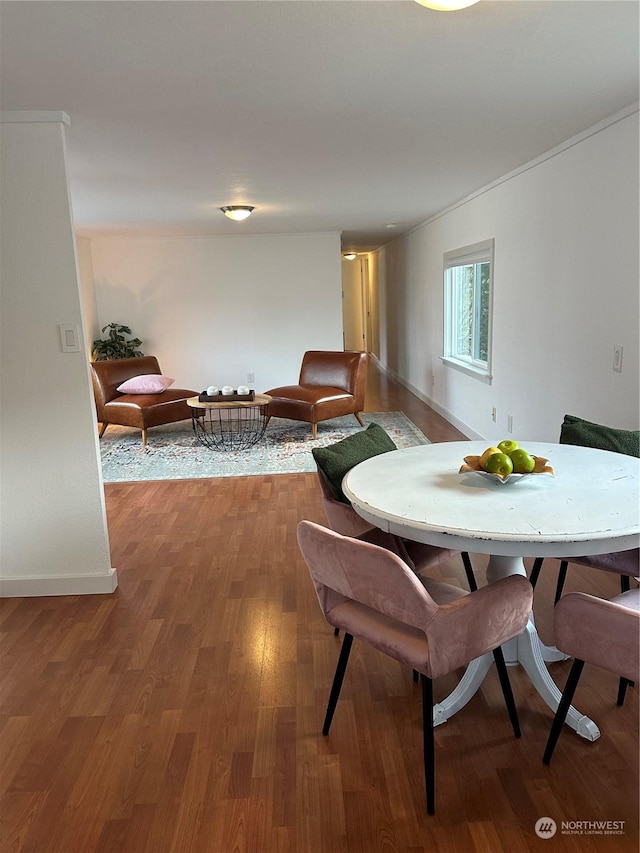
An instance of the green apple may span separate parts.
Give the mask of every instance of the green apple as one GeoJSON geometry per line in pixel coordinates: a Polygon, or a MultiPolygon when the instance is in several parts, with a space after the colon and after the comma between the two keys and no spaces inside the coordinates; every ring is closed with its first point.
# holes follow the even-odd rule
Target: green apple
{"type": "Polygon", "coordinates": [[[491,455],[485,463],[484,468],[486,472],[500,475],[501,477],[505,477],[512,473],[514,468],[512,460],[507,454],[500,452],[491,455]]]}
{"type": "Polygon", "coordinates": [[[508,439],[502,441],[497,445],[499,450],[504,453],[508,455],[515,450],[518,449],[519,445],[517,441],[508,439]]]}
{"type": "Polygon", "coordinates": [[[479,460],[480,467],[484,468],[484,466],[489,457],[495,453],[501,452],[497,447],[492,446],[487,448],[481,456],[479,460]]]}
{"type": "Polygon", "coordinates": [[[531,473],[535,467],[535,458],[532,456],[523,448],[519,447],[509,453],[513,466],[514,472],[522,474],[531,473]]]}

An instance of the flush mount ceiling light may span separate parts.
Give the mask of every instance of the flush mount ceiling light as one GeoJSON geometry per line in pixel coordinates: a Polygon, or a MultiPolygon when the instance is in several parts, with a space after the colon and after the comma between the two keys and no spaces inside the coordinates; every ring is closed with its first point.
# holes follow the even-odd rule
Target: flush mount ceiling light
{"type": "Polygon", "coordinates": [[[232,205],[228,206],[224,206],[219,209],[229,218],[236,221],[240,221],[245,219],[250,216],[254,209],[254,206],[238,205],[232,205]]]}
{"type": "Polygon", "coordinates": [[[347,260],[352,260],[356,258],[357,256],[358,255],[354,252],[348,252],[343,254],[343,258],[347,260]]]}
{"type": "Polygon", "coordinates": [[[480,1],[478,0],[414,0],[421,5],[436,11],[453,11],[466,8],[480,1]]]}

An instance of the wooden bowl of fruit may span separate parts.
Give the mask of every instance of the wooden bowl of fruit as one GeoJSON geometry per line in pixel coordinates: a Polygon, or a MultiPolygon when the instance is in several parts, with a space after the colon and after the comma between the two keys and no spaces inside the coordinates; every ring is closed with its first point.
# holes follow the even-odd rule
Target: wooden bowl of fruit
{"type": "Polygon", "coordinates": [[[548,459],[530,454],[514,440],[507,439],[494,446],[488,447],[481,456],[470,456],[464,457],[464,463],[460,469],[460,473],[473,472],[503,484],[515,482],[530,475],[539,474],[554,475],[554,470],[548,463],[548,459]]]}

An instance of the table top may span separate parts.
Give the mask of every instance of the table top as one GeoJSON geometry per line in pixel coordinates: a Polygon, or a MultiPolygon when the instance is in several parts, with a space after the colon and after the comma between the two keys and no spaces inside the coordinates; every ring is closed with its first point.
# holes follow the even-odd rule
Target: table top
{"type": "Polygon", "coordinates": [[[547,457],[556,474],[531,474],[504,485],[477,472],[458,473],[466,455],[481,455],[488,445],[487,441],[465,441],[422,445],[382,454],[357,465],[343,478],[343,490],[359,514],[377,527],[414,540],[465,551],[513,556],[573,556],[613,552],[637,547],[640,542],[640,460],[626,455],[563,444],[520,441],[532,455],[547,457]]]}
{"type": "Polygon", "coordinates": [[[245,407],[266,405],[271,401],[272,397],[268,395],[255,393],[253,400],[234,400],[226,401],[222,400],[214,402],[210,401],[200,401],[198,396],[188,398],[186,402],[190,407],[203,409],[214,408],[228,408],[232,409],[245,407]]]}

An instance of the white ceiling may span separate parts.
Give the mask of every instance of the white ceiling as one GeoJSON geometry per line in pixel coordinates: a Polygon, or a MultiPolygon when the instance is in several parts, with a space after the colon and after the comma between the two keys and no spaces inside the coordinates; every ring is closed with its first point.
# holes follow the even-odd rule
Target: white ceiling
{"type": "Polygon", "coordinates": [[[3,110],[65,110],[72,118],[67,133],[69,170],[76,227],[80,234],[113,233],[218,235],[340,231],[344,249],[368,250],[380,245],[588,127],[638,100],[640,4],[635,0],[487,0],[455,14],[430,11],[410,0],[154,0],[91,2],[4,2],[0,4],[0,104],[3,110]],[[232,203],[254,204],[257,211],[244,223],[229,222],[217,208],[232,203]]]}

